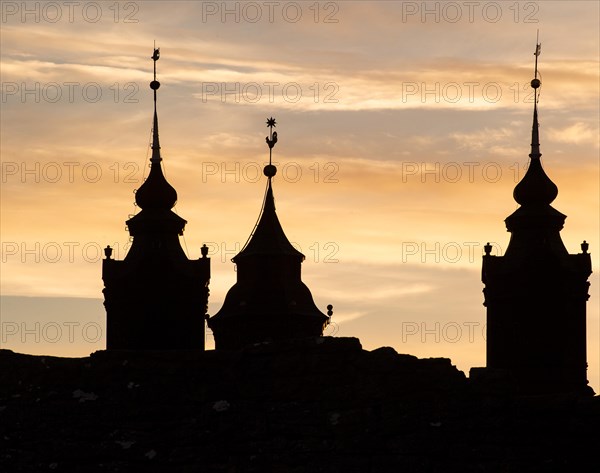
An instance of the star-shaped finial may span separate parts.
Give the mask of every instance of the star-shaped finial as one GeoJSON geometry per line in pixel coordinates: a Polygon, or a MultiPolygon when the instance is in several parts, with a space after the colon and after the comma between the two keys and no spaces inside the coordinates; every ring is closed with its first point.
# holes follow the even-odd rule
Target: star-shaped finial
{"type": "Polygon", "coordinates": [[[270,136],[266,137],[266,141],[268,144],[271,150],[277,141],[277,132],[273,132],[273,128],[276,127],[276,120],[272,117],[270,117],[266,122],[268,127],[270,128],[270,136]]]}
{"type": "Polygon", "coordinates": [[[273,129],[276,125],[276,120],[271,116],[266,122],[268,127],[270,128],[270,135],[266,137],[266,142],[269,148],[269,165],[265,169],[265,175],[271,177],[275,175],[276,170],[274,166],[272,166],[272,149],[277,142],[278,138],[277,136],[277,132],[273,132],[273,129]],[[267,174],[267,168],[270,170],[267,174]]]}
{"type": "Polygon", "coordinates": [[[275,119],[271,117],[271,118],[267,120],[267,123],[270,128],[270,136],[266,137],[266,141],[270,149],[271,150],[277,141],[277,132],[273,132],[272,128],[275,127],[275,119]]]}

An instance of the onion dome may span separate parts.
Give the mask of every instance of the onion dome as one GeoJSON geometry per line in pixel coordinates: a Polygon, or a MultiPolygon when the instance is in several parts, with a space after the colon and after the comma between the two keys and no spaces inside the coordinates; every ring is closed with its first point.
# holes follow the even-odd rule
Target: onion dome
{"type": "Polygon", "coordinates": [[[558,188],[546,174],[543,169],[541,163],[541,157],[539,139],[539,129],[537,111],[537,104],[535,104],[534,109],[531,150],[529,167],[523,178],[514,189],[513,196],[516,202],[523,206],[538,205],[550,205],[554,200],[558,193],[558,188]]]}

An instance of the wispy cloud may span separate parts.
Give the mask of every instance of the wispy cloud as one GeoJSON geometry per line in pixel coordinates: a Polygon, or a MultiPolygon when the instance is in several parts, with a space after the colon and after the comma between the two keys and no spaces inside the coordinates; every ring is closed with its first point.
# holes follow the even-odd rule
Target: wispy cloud
{"type": "Polygon", "coordinates": [[[550,129],[548,135],[551,140],[562,143],[581,145],[590,145],[596,148],[600,147],[600,136],[598,127],[594,128],[589,124],[582,122],[578,122],[561,129],[550,129]]]}

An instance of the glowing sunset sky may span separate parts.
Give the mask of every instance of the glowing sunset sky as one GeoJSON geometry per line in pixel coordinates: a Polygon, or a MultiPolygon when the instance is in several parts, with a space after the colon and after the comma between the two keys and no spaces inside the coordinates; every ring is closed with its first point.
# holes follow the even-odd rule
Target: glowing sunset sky
{"type": "Polygon", "coordinates": [[[589,241],[593,267],[588,308],[588,377],[596,392],[600,391],[599,312],[600,227],[599,182],[599,3],[594,1],[486,2],[145,2],[2,2],[1,47],[2,114],[1,121],[2,347],[25,353],[82,356],[105,347],[105,314],[102,304],[101,249],[110,243],[122,260],[129,241],[124,222],[134,213],[133,192],[147,175],[152,114],[152,41],[160,47],[158,107],[163,163],[168,180],[178,191],[177,213],[188,221],[182,244],[191,258],[199,258],[202,243],[211,247],[212,268],[209,313],[215,314],[236,277],[230,258],[243,246],[258,216],[266,182],[260,171],[268,159],[266,117],[276,117],[279,140],[273,152],[279,171],[274,181],[277,212],[288,237],[306,256],[302,275],[321,311],[331,302],[336,324],[327,333],[358,337],[367,350],[386,345],[422,357],[447,356],[462,370],[485,365],[485,310],[480,279],[482,246],[489,240],[500,255],[509,241],[503,220],[517,208],[511,192],[527,166],[531,134],[533,61],[537,28],[542,46],[539,67],[543,84],[539,108],[542,161],[560,193],[552,206],[568,216],[562,236],[569,253],[579,253],[582,240],[589,241]]]}

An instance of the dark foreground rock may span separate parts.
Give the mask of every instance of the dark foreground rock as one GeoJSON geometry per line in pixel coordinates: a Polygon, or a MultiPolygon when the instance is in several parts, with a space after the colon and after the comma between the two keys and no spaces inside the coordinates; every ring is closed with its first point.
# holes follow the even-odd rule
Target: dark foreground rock
{"type": "Polygon", "coordinates": [[[385,348],[365,352],[357,339],[317,338],[286,344],[266,344],[231,353],[179,351],[175,352],[97,352],[86,358],[73,359],[23,355],[0,349],[0,472],[215,472],[298,473],[507,472],[558,472],[595,470],[600,464],[600,398],[569,395],[525,396],[473,386],[447,359],[420,359],[385,348]]]}

